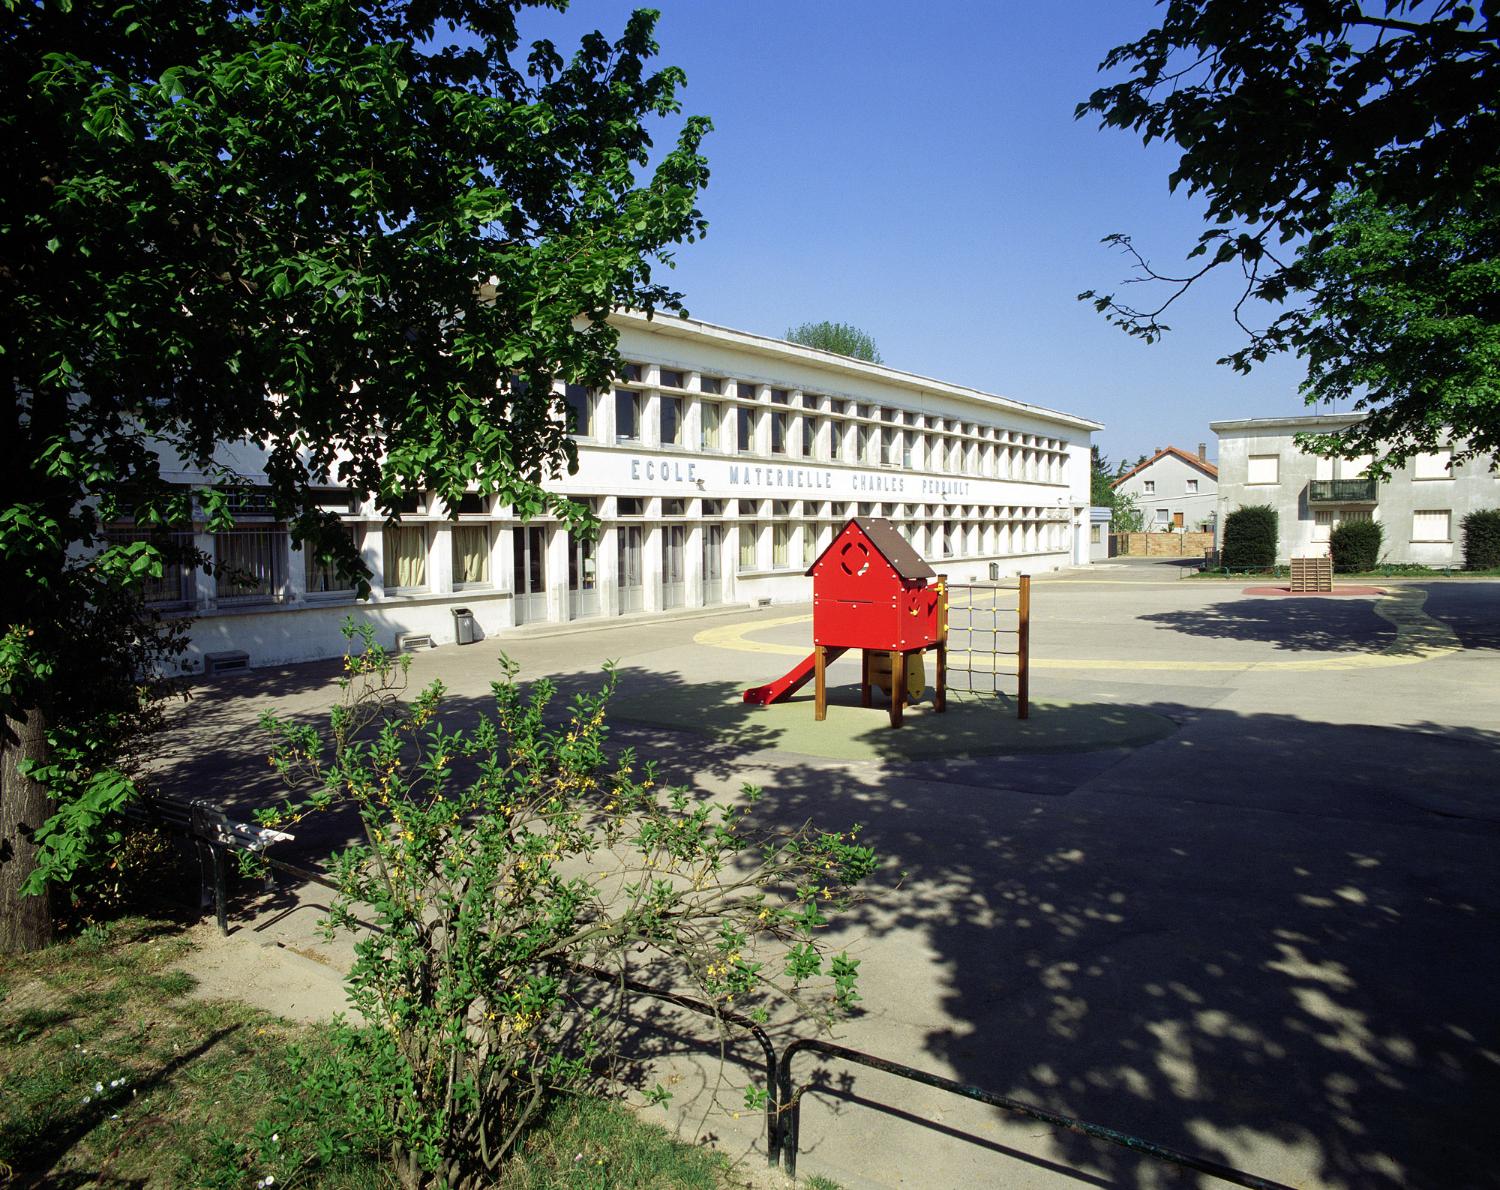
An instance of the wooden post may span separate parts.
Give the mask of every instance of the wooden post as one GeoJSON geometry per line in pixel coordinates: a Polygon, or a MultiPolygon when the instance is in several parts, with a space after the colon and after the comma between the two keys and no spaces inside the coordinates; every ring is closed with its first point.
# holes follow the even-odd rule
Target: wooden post
{"type": "Polygon", "coordinates": [[[938,580],[939,603],[938,612],[938,639],[936,649],[936,670],[934,678],[934,708],[937,713],[946,712],[946,681],[948,642],[948,584],[946,575],[939,575],[938,580]]]}
{"type": "Polygon", "coordinates": [[[826,693],[826,675],[827,653],[826,647],[818,644],[815,648],[815,721],[824,721],[826,717],[827,700],[826,693]]]}
{"type": "Polygon", "coordinates": [[[1018,614],[1018,719],[1029,719],[1029,622],[1030,600],[1030,576],[1022,574],[1019,579],[1018,614]]]}
{"type": "Polygon", "coordinates": [[[902,726],[902,715],[906,694],[907,672],[908,668],[906,651],[896,650],[891,653],[891,694],[890,723],[893,728],[902,726]]]}
{"type": "Polygon", "coordinates": [[[861,699],[861,706],[866,709],[872,706],[870,668],[870,649],[861,649],[861,677],[860,681],[861,699]]]}

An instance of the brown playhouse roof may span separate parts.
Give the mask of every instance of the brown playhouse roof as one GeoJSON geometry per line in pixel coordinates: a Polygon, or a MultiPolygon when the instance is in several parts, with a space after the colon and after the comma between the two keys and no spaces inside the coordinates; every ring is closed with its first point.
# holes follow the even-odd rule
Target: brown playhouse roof
{"type": "MultiPolygon", "coordinates": [[[[888,519],[877,517],[855,517],[848,524],[857,525],[895,570],[900,577],[907,580],[935,578],[936,573],[905,539],[888,519]]],[[[806,573],[811,576],[825,556],[842,537],[848,528],[847,524],[814,562],[806,573]]]]}

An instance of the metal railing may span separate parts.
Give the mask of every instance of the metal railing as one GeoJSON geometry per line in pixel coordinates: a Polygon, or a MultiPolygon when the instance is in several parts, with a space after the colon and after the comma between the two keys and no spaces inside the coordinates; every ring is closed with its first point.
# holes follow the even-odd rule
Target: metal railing
{"type": "Polygon", "coordinates": [[[1307,493],[1309,504],[1328,503],[1376,503],[1378,499],[1378,482],[1370,478],[1349,479],[1311,480],[1308,485],[1307,493]]]}
{"type": "Polygon", "coordinates": [[[778,1095],[782,1117],[778,1146],[782,1170],[789,1178],[795,1178],[800,1131],[801,1098],[815,1084],[809,1083],[793,1088],[791,1062],[799,1052],[809,1051],[856,1064],[963,1097],[1127,1149],[1136,1154],[1198,1172],[1253,1190],[1294,1190],[1288,1186],[1207,1159],[1188,1154],[1103,1126],[1058,1113],[1006,1096],[816,1038],[800,1038],[788,1045],[780,1057],[778,1095]]]}
{"type": "MultiPolygon", "coordinates": [[[[762,1051],[766,1097],[764,1110],[768,1165],[795,1179],[800,1141],[801,1100],[808,1091],[820,1089],[814,1081],[793,1085],[791,1061],[805,1051],[866,1067],[1126,1149],[1134,1154],[1256,1190],[1289,1190],[1293,1187],[1128,1134],[1119,1130],[1049,1110],[1024,1101],[817,1038],[794,1038],[780,1055],[766,1030],[748,1015],[584,964],[565,964],[571,970],[746,1030],[762,1051]]],[[[233,851],[256,850],[268,870],[278,870],[333,890],[340,887],[324,875],[272,858],[264,851],[277,834],[232,821],[207,798],[188,801],[150,797],[139,807],[187,834],[211,857],[211,878],[205,873],[203,903],[208,905],[211,896],[220,930],[227,934],[227,898],[228,856],[233,851]]]]}

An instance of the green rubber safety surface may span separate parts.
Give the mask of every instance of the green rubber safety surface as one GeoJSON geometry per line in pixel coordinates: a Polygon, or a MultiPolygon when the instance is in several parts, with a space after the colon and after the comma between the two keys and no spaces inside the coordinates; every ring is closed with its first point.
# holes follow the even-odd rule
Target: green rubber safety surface
{"type": "Polygon", "coordinates": [[[610,702],[610,717],[682,729],[733,744],[742,752],[746,745],[836,760],[928,759],[985,755],[1073,752],[1139,746],[1168,736],[1178,728],[1172,720],[1150,711],[1124,704],[1032,701],[1029,719],[1017,720],[1011,698],[950,693],[945,714],[932,710],[930,688],[919,705],[907,707],[901,728],[891,729],[885,697],[877,692],[873,708],[860,708],[857,685],[830,687],[826,720],[815,721],[810,688],[784,702],[763,706],[713,698],[690,686],[638,695],[623,690],[610,702]]]}

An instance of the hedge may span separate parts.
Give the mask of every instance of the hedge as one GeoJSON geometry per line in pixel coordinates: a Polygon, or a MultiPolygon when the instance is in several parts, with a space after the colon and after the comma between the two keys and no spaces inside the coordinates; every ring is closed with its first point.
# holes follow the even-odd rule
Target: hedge
{"type": "Polygon", "coordinates": [[[1500,568],[1500,509],[1485,509],[1469,513],[1462,520],[1464,563],[1467,570],[1484,570],[1500,568]]]}
{"type": "Polygon", "coordinates": [[[1275,565],[1278,541],[1278,518],[1275,510],[1270,504],[1240,507],[1227,515],[1224,523],[1221,562],[1227,569],[1268,569],[1275,565]]]}
{"type": "Polygon", "coordinates": [[[1338,573],[1354,573],[1370,571],[1377,565],[1383,540],[1383,525],[1374,519],[1339,524],[1330,535],[1329,547],[1334,571],[1338,573]]]}

